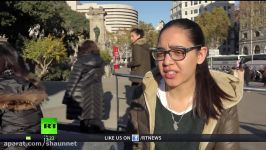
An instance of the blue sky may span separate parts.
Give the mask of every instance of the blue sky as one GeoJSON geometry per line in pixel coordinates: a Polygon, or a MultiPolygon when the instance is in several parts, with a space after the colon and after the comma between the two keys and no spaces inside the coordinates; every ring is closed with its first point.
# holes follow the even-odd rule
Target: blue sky
{"type": "Polygon", "coordinates": [[[89,3],[106,4],[127,4],[131,6],[136,10],[138,11],[138,13],[139,21],[143,21],[147,23],[151,23],[154,27],[155,26],[160,22],[158,21],[163,20],[166,24],[169,20],[170,22],[170,10],[172,5],[172,1],[81,1],[81,3],[89,3]]]}

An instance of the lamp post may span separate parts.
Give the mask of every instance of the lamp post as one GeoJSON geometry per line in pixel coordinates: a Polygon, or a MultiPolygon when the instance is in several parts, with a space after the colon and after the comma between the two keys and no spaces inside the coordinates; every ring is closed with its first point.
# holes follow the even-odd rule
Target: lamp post
{"type": "Polygon", "coordinates": [[[251,0],[251,14],[250,12],[251,15],[250,20],[250,24],[251,28],[250,26],[251,38],[251,52],[252,66],[253,64],[253,55],[254,53],[252,45],[253,47],[252,42],[253,38],[252,40],[253,36],[251,35],[253,35],[252,30],[252,20],[253,14],[252,16],[253,12],[253,6],[252,8],[253,4],[253,3],[251,0]]]}
{"type": "Polygon", "coordinates": [[[129,46],[125,45],[125,56],[126,54],[125,59],[125,64],[129,63],[128,62],[127,58],[128,60],[128,47],[129,46]]]}

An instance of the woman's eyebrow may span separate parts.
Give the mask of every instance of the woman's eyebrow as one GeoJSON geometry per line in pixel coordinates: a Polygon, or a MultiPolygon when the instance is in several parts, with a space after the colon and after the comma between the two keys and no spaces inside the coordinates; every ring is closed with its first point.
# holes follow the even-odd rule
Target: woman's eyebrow
{"type": "Polygon", "coordinates": [[[184,48],[184,46],[178,45],[169,45],[170,50],[171,49],[178,48],[184,48]]]}
{"type": "Polygon", "coordinates": [[[180,48],[185,46],[182,46],[177,43],[175,44],[176,43],[169,44],[168,42],[168,47],[171,49],[176,48],[180,48]]]}
{"type": "Polygon", "coordinates": [[[161,46],[157,46],[156,48],[165,49],[161,46]]]}

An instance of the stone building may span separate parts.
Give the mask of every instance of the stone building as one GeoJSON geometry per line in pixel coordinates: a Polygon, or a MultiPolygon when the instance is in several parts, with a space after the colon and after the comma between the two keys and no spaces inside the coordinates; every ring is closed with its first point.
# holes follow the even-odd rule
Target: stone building
{"type": "Polygon", "coordinates": [[[186,18],[194,21],[196,17],[205,12],[208,12],[213,10],[213,8],[218,7],[222,7],[227,13],[232,25],[233,25],[230,29],[227,39],[217,50],[213,49],[210,54],[210,55],[229,54],[234,54],[238,53],[238,36],[235,35],[238,34],[237,26],[235,18],[235,3],[232,1],[174,1],[172,2],[171,15],[171,19],[174,20],[172,19],[186,18]]]}
{"type": "Polygon", "coordinates": [[[133,27],[131,26],[137,26],[138,24],[138,12],[132,7],[128,5],[122,4],[106,4],[88,3],[84,3],[82,4],[78,1],[66,1],[66,2],[71,8],[71,9],[75,11],[87,13],[91,7],[94,9],[99,9],[101,6],[106,13],[105,17],[104,18],[104,23],[107,31],[109,32],[113,32],[118,31],[122,29],[129,29],[133,27]]]}
{"type": "Polygon", "coordinates": [[[266,52],[266,2],[264,1],[240,1],[240,22],[239,43],[239,48],[240,54],[250,55],[257,54],[265,54],[266,52]]]}

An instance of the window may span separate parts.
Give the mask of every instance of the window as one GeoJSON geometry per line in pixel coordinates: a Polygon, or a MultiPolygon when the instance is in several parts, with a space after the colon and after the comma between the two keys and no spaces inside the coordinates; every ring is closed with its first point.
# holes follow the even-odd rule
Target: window
{"type": "Polygon", "coordinates": [[[255,31],[255,37],[259,37],[260,36],[260,32],[259,31],[255,31]]]}
{"type": "Polygon", "coordinates": [[[187,11],[185,11],[185,15],[187,15],[187,11]]]}
{"type": "Polygon", "coordinates": [[[193,6],[193,2],[191,0],[191,6],[193,6]]]}
{"type": "Polygon", "coordinates": [[[247,33],[243,33],[242,38],[247,39],[247,33]]]}
{"type": "Polygon", "coordinates": [[[231,9],[231,6],[228,6],[228,9],[231,9]]]}
{"type": "Polygon", "coordinates": [[[185,7],[187,7],[187,2],[185,2],[185,7]]]}
{"type": "Polygon", "coordinates": [[[255,47],[255,54],[259,54],[260,52],[260,48],[257,44],[255,47]]]}
{"type": "Polygon", "coordinates": [[[225,12],[227,10],[225,5],[224,8],[225,12]]]}
{"type": "Polygon", "coordinates": [[[172,13],[173,15],[176,11],[175,10],[177,9],[174,8],[172,9],[172,13]]]}
{"type": "Polygon", "coordinates": [[[198,13],[198,9],[195,9],[194,12],[194,14],[197,14],[198,13]]]}
{"type": "Polygon", "coordinates": [[[199,3],[196,1],[194,1],[194,5],[197,5],[199,3]]]}
{"type": "Polygon", "coordinates": [[[245,47],[243,49],[243,54],[248,55],[248,49],[249,48],[245,47]]]}
{"type": "Polygon", "coordinates": [[[207,3],[207,1],[204,2],[207,3]]]}
{"type": "Polygon", "coordinates": [[[199,7],[199,13],[201,13],[201,9],[199,7]]]}
{"type": "Polygon", "coordinates": [[[193,14],[193,10],[191,10],[191,14],[193,14]]]}
{"type": "Polygon", "coordinates": [[[199,4],[201,4],[201,1],[199,1],[199,4]]]}

